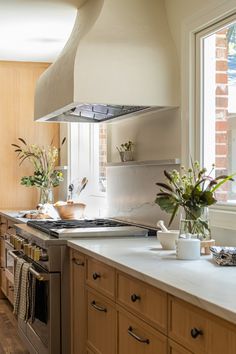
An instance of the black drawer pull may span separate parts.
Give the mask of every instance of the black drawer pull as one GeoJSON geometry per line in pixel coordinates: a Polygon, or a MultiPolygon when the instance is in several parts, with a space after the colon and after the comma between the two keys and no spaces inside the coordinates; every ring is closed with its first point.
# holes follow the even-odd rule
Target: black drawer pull
{"type": "Polygon", "coordinates": [[[133,329],[131,325],[128,329],[128,334],[138,341],[142,343],[149,344],[150,342],[150,340],[149,339],[145,339],[140,337],[136,334],[133,332],[133,329]]]}
{"type": "Polygon", "coordinates": [[[4,222],[0,222],[0,227],[2,225],[6,225],[6,223],[4,222]]]}
{"type": "Polygon", "coordinates": [[[92,275],[94,280],[99,279],[97,278],[101,278],[101,275],[100,274],[95,272],[96,273],[92,273],[94,274],[92,275]]]}
{"type": "Polygon", "coordinates": [[[103,312],[107,312],[107,309],[104,307],[97,305],[95,300],[94,299],[91,303],[92,306],[97,310],[103,312]]]}
{"type": "Polygon", "coordinates": [[[75,258],[72,259],[72,260],[74,264],[78,265],[79,266],[84,266],[84,262],[82,262],[75,258]]]}
{"type": "Polygon", "coordinates": [[[191,334],[192,338],[196,339],[198,336],[203,335],[203,331],[199,329],[195,328],[192,328],[191,330],[191,334]]]}
{"type": "Polygon", "coordinates": [[[141,300],[141,298],[138,294],[137,296],[135,293],[131,295],[131,300],[132,302],[136,302],[137,300],[141,300]]]}

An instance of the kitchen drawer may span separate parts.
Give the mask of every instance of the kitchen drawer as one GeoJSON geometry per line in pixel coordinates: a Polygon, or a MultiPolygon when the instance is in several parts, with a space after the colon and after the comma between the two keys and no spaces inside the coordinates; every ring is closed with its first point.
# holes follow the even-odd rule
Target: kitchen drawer
{"type": "Polygon", "coordinates": [[[0,235],[4,235],[7,229],[7,219],[3,217],[0,217],[0,235]]]}
{"type": "Polygon", "coordinates": [[[145,323],[127,312],[120,309],[118,319],[118,354],[167,354],[167,337],[162,334],[145,323]]]}
{"type": "Polygon", "coordinates": [[[167,294],[160,290],[146,284],[141,281],[125,275],[121,273],[118,273],[117,278],[117,302],[122,305],[125,306],[146,321],[165,333],[167,333],[167,294]]]}
{"type": "Polygon", "coordinates": [[[87,346],[92,349],[95,353],[108,354],[116,354],[116,324],[117,320],[116,313],[115,304],[97,293],[98,292],[88,291],[87,302],[87,346]]]}
{"type": "Polygon", "coordinates": [[[6,232],[13,235],[16,235],[16,230],[14,225],[17,223],[9,220],[7,220],[7,228],[6,232]]]}
{"type": "Polygon", "coordinates": [[[191,351],[196,354],[229,354],[236,353],[236,325],[233,325],[213,315],[174,297],[170,296],[169,299],[169,337],[175,340],[191,351]]]}
{"type": "Polygon", "coordinates": [[[168,340],[168,354],[193,354],[193,353],[187,350],[180,345],[171,340],[168,340]]]}
{"type": "Polygon", "coordinates": [[[114,298],[115,296],[115,270],[111,267],[110,267],[103,263],[93,259],[89,258],[88,257],[87,264],[87,275],[86,280],[88,285],[93,288],[99,291],[100,291],[109,297],[114,298]]]}

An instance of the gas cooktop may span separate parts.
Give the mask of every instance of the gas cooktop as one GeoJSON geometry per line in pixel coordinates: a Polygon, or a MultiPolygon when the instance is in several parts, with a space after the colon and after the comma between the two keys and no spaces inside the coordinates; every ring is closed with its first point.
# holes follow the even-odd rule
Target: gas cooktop
{"type": "Polygon", "coordinates": [[[38,221],[32,220],[27,222],[28,226],[35,228],[52,236],[59,238],[75,238],[98,237],[103,237],[138,236],[147,236],[148,230],[144,228],[133,226],[126,223],[121,222],[111,219],[82,219],[80,220],[42,220],[38,221]]]}

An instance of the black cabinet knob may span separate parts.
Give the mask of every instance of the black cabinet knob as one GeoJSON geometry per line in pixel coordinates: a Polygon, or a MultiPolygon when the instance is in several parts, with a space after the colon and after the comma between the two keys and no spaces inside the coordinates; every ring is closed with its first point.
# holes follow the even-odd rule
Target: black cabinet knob
{"type": "Polygon", "coordinates": [[[94,274],[92,275],[94,280],[99,279],[97,278],[101,278],[101,275],[100,274],[95,272],[96,273],[92,273],[94,274]]]}
{"type": "Polygon", "coordinates": [[[141,299],[142,298],[138,295],[136,295],[135,293],[131,295],[131,300],[132,302],[136,302],[136,301],[141,299]]]}
{"type": "Polygon", "coordinates": [[[202,330],[196,328],[192,328],[191,330],[191,334],[192,338],[196,339],[198,336],[203,335],[203,334],[202,330]]]}

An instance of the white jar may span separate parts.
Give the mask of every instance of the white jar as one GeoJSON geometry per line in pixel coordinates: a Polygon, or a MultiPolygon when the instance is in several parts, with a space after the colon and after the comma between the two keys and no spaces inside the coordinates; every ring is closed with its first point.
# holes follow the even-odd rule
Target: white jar
{"type": "Polygon", "coordinates": [[[187,260],[196,260],[200,259],[200,241],[199,239],[189,238],[179,238],[176,242],[176,256],[178,259],[187,260]]]}

